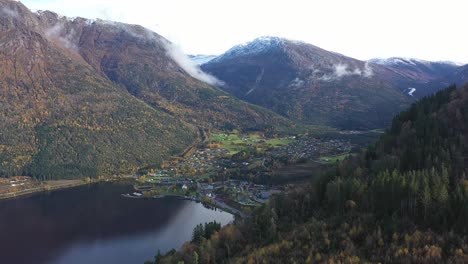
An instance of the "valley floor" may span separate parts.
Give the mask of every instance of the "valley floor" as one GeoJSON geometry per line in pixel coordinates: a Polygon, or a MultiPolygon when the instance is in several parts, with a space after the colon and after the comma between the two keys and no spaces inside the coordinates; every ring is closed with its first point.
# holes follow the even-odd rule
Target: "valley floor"
{"type": "Polygon", "coordinates": [[[175,159],[162,168],[147,170],[139,177],[133,194],[125,194],[126,197],[137,198],[159,198],[167,196],[176,196],[201,202],[244,217],[255,208],[267,202],[272,195],[284,191],[294,184],[305,180],[317,175],[325,168],[346,156],[351,155],[352,149],[356,147],[355,143],[343,136],[331,138],[326,137],[321,138],[311,135],[267,136],[260,133],[241,133],[235,132],[224,134],[212,134],[186,155],[175,159]]]}

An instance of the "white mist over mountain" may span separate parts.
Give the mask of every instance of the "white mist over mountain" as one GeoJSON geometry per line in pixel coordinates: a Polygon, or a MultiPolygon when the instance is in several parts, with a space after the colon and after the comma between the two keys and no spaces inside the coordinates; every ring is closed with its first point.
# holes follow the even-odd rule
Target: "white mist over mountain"
{"type": "Polygon", "coordinates": [[[385,1],[364,0],[360,1],[330,0],[309,1],[305,0],[274,1],[264,0],[251,1],[243,0],[232,2],[209,0],[190,1],[186,0],[162,0],[156,1],[134,0],[130,3],[123,0],[84,0],[80,1],[64,0],[22,0],[25,5],[33,9],[48,9],[69,16],[80,16],[90,18],[100,18],[134,24],[140,24],[161,34],[180,46],[187,54],[220,54],[236,44],[245,42],[263,35],[270,35],[300,40],[363,60],[379,57],[414,57],[432,61],[448,60],[468,63],[468,38],[463,36],[465,29],[465,1],[459,0],[438,1],[434,0],[421,0],[407,1],[403,0],[385,1]],[[440,48],[446,46],[450,41],[450,49],[440,48]]]}
{"type": "Polygon", "coordinates": [[[202,71],[199,66],[194,63],[178,46],[172,43],[167,42],[166,40],[161,43],[163,43],[168,55],[185,71],[194,78],[212,85],[218,86],[222,86],[224,84],[216,78],[202,71]]]}

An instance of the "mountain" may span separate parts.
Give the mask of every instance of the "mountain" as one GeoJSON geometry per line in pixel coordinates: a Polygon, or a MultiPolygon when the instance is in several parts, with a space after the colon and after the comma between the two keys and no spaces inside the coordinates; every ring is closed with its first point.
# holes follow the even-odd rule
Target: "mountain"
{"type": "Polygon", "coordinates": [[[380,65],[357,60],[337,53],[327,51],[306,43],[275,37],[261,37],[248,43],[236,46],[202,66],[204,71],[213,75],[226,84],[221,88],[244,100],[270,109],[284,116],[311,124],[327,125],[347,129],[364,129],[386,127],[394,115],[409,105],[412,100],[408,95],[402,94],[392,82],[384,80],[379,76],[393,74],[390,70],[380,65]]]}
{"type": "Polygon", "coordinates": [[[464,65],[457,68],[452,72],[442,77],[432,81],[427,84],[427,88],[425,90],[424,96],[432,94],[440,90],[440,86],[441,87],[453,84],[460,86],[468,82],[468,65],[464,65]]]}
{"type": "Polygon", "coordinates": [[[128,173],[137,167],[160,163],[162,159],[183,150],[196,139],[197,135],[195,128],[176,120],[164,112],[150,107],[96,73],[90,66],[72,57],[76,55],[57,48],[55,44],[47,39],[36,16],[20,3],[2,0],[0,3],[3,14],[0,18],[1,31],[0,36],[0,44],[2,48],[0,52],[0,106],[2,110],[0,138],[0,173],[4,176],[23,174],[45,178],[105,175],[115,173],[128,173]]]}
{"type": "Polygon", "coordinates": [[[71,20],[51,12],[40,12],[37,16],[48,32],[52,32],[51,39],[67,40],[63,48],[76,47],[81,58],[97,72],[117,85],[126,89],[131,94],[147,103],[153,107],[201,128],[212,129],[232,129],[236,128],[248,130],[269,129],[276,123],[278,128],[286,127],[290,128],[294,125],[284,118],[262,108],[248,104],[233,97],[208,83],[219,83],[215,78],[204,73],[195,65],[175,46],[163,37],[140,26],[100,20],[92,21],[79,18],[71,20]]]}
{"type": "Polygon", "coordinates": [[[461,64],[448,61],[437,61],[435,62],[409,58],[392,57],[387,59],[373,59],[369,60],[370,63],[379,64],[391,71],[394,74],[382,76],[383,79],[393,82],[401,91],[410,95],[416,98],[420,98],[433,93],[448,86],[450,82],[446,83],[439,80],[456,73],[455,72],[460,68],[461,64]]]}
{"type": "Polygon", "coordinates": [[[197,65],[201,65],[207,63],[217,57],[216,55],[189,55],[189,58],[197,65]]]}
{"type": "Polygon", "coordinates": [[[468,169],[466,136],[468,132],[468,85],[461,89],[451,87],[416,103],[393,119],[391,128],[384,133],[378,142],[360,153],[338,164],[324,174],[313,179],[308,186],[299,185],[285,193],[274,196],[269,202],[253,211],[252,215],[244,220],[224,227],[210,236],[184,245],[178,252],[172,251],[158,259],[156,263],[267,263],[390,263],[468,263],[468,243],[466,219],[468,219],[468,179],[466,175],[468,169]]]}
{"type": "Polygon", "coordinates": [[[463,65],[465,66],[458,67],[456,70],[449,74],[443,77],[438,79],[437,81],[443,84],[451,84],[462,85],[468,82],[468,65],[463,65]]]}
{"type": "Polygon", "coordinates": [[[253,106],[231,97],[224,92],[193,77],[210,81],[209,76],[183,64],[183,58],[175,56],[171,44],[157,34],[138,26],[99,20],[89,20],[81,18],[69,19],[48,11],[33,13],[19,2],[0,0],[0,107],[2,114],[0,118],[0,176],[29,175],[44,179],[55,178],[94,177],[105,175],[131,173],[141,167],[156,166],[169,157],[182,152],[200,137],[199,129],[268,129],[274,124],[292,128],[292,123],[267,110],[253,106]]]}
{"type": "Polygon", "coordinates": [[[423,60],[412,58],[391,57],[393,58],[381,59],[373,59],[369,60],[369,62],[381,65],[383,65],[401,75],[411,79],[418,80],[422,82],[426,82],[432,80],[443,77],[451,73],[461,65],[457,63],[448,61],[435,61],[437,62],[423,60]]]}

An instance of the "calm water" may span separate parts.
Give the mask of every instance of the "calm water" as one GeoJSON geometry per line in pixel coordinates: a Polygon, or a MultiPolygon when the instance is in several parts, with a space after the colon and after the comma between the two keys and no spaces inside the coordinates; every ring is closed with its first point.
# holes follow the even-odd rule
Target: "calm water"
{"type": "Polygon", "coordinates": [[[198,203],[171,198],[151,200],[123,198],[119,195],[132,191],[128,184],[118,183],[101,183],[72,189],[40,194],[14,200],[0,201],[0,263],[5,264],[84,264],[102,263],[123,264],[141,264],[146,260],[151,260],[159,248],[163,253],[173,248],[178,249],[185,241],[190,240],[193,228],[198,224],[215,220],[224,224],[233,220],[233,216],[227,213],[208,209],[198,203]]]}

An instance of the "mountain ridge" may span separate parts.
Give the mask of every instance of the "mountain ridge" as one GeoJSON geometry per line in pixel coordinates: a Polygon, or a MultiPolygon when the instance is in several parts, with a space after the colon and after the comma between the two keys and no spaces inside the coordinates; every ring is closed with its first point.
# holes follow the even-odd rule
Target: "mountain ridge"
{"type": "Polygon", "coordinates": [[[211,130],[236,129],[277,131],[284,128],[293,129],[297,125],[267,110],[242,102],[220,90],[194,78],[175,61],[168,52],[165,39],[141,26],[98,20],[89,20],[81,18],[70,19],[48,11],[33,13],[19,2],[0,0],[0,7],[0,46],[0,107],[4,113],[0,118],[3,125],[0,131],[0,176],[28,175],[43,179],[90,177],[118,174],[131,174],[141,167],[158,166],[164,160],[183,151],[198,139],[200,130],[211,130]]]}
{"type": "Polygon", "coordinates": [[[390,83],[374,78],[375,73],[390,72],[385,68],[322,49],[307,43],[274,37],[263,37],[241,45],[236,46],[209,62],[202,65],[202,69],[226,83],[223,89],[246,101],[269,108],[285,116],[308,123],[326,125],[342,128],[372,128],[385,126],[394,114],[410,103],[411,99],[401,93],[390,83]],[[373,87],[379,87],[379,93],[373,87]]]}

